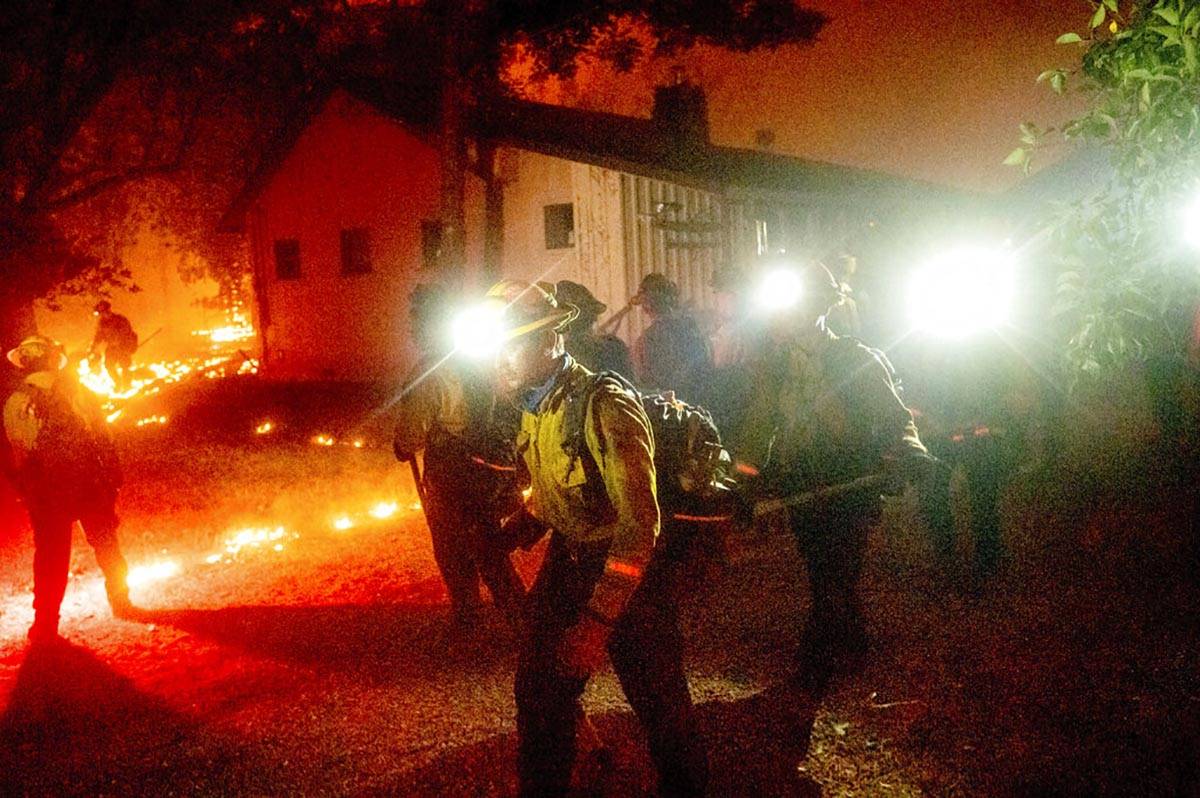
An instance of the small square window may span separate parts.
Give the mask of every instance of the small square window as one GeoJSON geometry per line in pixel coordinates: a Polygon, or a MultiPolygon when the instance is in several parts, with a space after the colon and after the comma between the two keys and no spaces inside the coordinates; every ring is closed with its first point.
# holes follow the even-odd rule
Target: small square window
{"type": "Polygon", "coordinates": [[[427,220],[421,220],[422,268],[431,270],[437,267],[442,245],[443,232],[441,222],[437,220],[427,220]]]}
{"type": "Polygon", "coordinates": [[[278,239],[274,243],[275,272],[278,280],[298,280],[301,276],[300,247],[298,239],[278,239]]]}
{"type": "Polygon", "coordinates": [[[341,230],[341,266],[343,275],[354,275],[367,274],[372,271],[369,232],[367,228],[358,227],[341,230]]]}
{"type": "Polygon", "coordinates": [[[573,208],[573,203],[564,203],[544,206],[545,244],[548,250],[574,247],[575,239],[573,208]]]}

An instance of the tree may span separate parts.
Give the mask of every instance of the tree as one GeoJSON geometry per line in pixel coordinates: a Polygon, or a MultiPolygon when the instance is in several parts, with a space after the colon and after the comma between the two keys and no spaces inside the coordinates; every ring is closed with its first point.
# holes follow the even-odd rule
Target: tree
{"type": "Polygon", "coordinates": [[[332,63],[365,39],[366,14],[354,14],[340,0],[215,0],[182,4],[165,0],[103,0],[93,3],[40,3],[18,0],[0,5],[0,201],[0,340],[5,346],[32,327],[31,302],[56,290],[93,291],[129,280],[120,262],[102,256],[97,241],[137,211],[160,215],[185,193],[189,202],[175,202],[178,211],[225,199],[223,193],[202,190],[228,170],[213,167],[252,159],[245,145],[262,145],[266,118],[275,118],[332,63]],[[162,191],[164,178],[173,181],[175,196],[162,191]],[[240,124],[245,135],[237,142],[228,135],[240,124]]]}
{"type": "Polygon", "coordinates": [[[1103,377],[1139,362],[1178,361],[1186,354],[1200,287],[1200,253],[1184,247],[1182,209],[1200,190],[1200,6],[1198,0],[1139,0],[1123,4],[1115,0],[1093,2],[1087,34],[1065,33],[1057,41],[1084,50],[1078,71],[1048,70],[1037,79],[1061,95],[1074,90],[1087,96],[1090,110],[1057,130],[1041,130],[1031,123],[1021,126],[1022,146],[1009,155],[1007,162],[1028,169],[1034,154],[1057,138],[1097,147],[1109,154],[1112,176],[1099,193],[1048,209],[1046,221],[1050,260],[1059,273],[1053,314],[1061,332],[1070,382],[1103,377]]]}

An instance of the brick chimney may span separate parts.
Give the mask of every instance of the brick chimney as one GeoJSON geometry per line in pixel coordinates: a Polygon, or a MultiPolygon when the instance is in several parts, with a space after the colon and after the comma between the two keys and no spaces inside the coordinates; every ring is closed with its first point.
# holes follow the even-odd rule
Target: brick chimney
{"type": "Polygon", "coordinates": [[[655,87],[652,119],[660,129],[672,136],[681,144],[707,144],[709,140],[709,128],[707,116],[707,103],[705,93],[701,87],[686,80],[680,71],[676,70],[673,84],[655,87]]]}

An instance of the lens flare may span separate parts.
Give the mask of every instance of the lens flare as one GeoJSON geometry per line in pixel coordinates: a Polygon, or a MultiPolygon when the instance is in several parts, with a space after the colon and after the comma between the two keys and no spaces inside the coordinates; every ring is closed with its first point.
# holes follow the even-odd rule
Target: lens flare
{"type": "Polygon", "coordinates": [[[491,356],[497,353],[505,338],[505,327],[503,321],[503,308],[493,304],[482,304],[462,311],[452,320],[451,333],[455,350],[469,357],[483,359],[491,356]]]}
{"type": "Polygon", "coordinates": [[[1195,249],[1200,250],[1200,190],[1197,190],[1196,194],[1185,206],[1181,215],[1182,236],[1186,244],[1195,249]]]}
{"type": "Polygon", "coordinates": [[[984,330],[998,328],[1008,321],[1015,295],[1015,265],[1011,256],[1003,250],[980,247],[966,247],[948,251],[913,274],[909,289],[909,308],[912,322],[918,330],[949,338],[962,338],[984,330]]]}
{"type": "Polygon", "coordinates": [[[768,313],[780,312],[796,306],[803,295],[803,282],[800,275],[794,268],[777,268],[765,273],[760,279],[754,294],[754,300],[757,307],[768,313]]]}

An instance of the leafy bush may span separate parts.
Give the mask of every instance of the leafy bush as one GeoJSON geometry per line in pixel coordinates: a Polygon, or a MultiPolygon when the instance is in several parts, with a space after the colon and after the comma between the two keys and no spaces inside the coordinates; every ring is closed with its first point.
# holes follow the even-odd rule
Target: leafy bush
{"type": "Polygon", "coordinates": [[[1045,230],[1050,258],[1058,273],[1053,315],[1062,338],[1070,381],[1102,376],[1137,361],[1185,356],[1190,338],[1191,320],[1200,287],[1200,249],[1189,248],[1184,240],[1200,233],[1185,226],[1200,227],[1200,0],[1104,0],[1095,3],[1087,34],[1065,33],[1057,42],[1084,48],[1078,70],[1048,70],[1037,78],[1058,93],[1083,92],[1088,98],[1089,110],[1058,129],[1043,130],[1030,123],[1021,126],[1021,145],[1005,161],[1028,170],[1034,155],[1054,137],[1099,147],[1109,154],[1113,174],[1099,193],[1047,208],[1045,230]]]}

